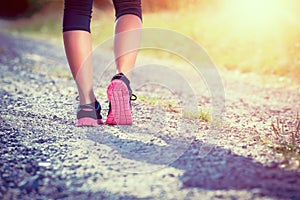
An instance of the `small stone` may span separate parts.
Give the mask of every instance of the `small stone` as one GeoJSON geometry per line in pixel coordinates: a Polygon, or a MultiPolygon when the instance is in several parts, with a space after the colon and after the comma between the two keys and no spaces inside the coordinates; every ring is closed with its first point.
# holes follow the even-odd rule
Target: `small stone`
{"type": "Polygon", "coordinates": [[[51,166],[51,163],[47,162],[40,162],[37,164],[41,167],[47,167],[51,166]]]}
{"type": "Polygon", "coordinates": [[[44,185],[48,185],[50,181],[50,179],[49,178],[45,178],[43,181],[44,183],[44,185]]]}
{"type": "Polygon", "coordinates": [[[10,105],[7,106],[8,109],[13,109],[14,107],[14,106],[10,104],[10,105]]]}
{"type": "Polygon", "coordinates": [[[27,178],[20,182],[18,185],[19,188],[28,190],[30,191],[34,189],[37,189],[39,185],[38,180],[39,182],[39,177],[40,176],[36,175],[35,176],[27,178]]]}

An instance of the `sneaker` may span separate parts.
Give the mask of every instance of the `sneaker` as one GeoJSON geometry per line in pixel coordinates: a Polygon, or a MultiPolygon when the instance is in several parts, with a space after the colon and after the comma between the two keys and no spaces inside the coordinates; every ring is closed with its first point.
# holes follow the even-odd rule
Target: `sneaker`
{"type": "Polygon", "coordinates": [[[123,73],[119,73],[113,77],[110,84],[107,89],[107,94],[109,101],[109,110],[106,122],[106,124],[111,125],[131,125],[133,122],[131,110],[131,100],[136,100],[136,96],[132,94],[132,91],[130,87],[130,82],[127,78],[123,73]]]}
{"type": "Polygon", "coordinates": [[[90,104],[80,105],[78,108],[77,117],[77,121],[76,126],[98,126],[99,124],[103,124],[102,119],[102,117],[100,113],[101,111],[101,106],[99,102],[98,101],[94,101],[96,102],[90,104]]]}

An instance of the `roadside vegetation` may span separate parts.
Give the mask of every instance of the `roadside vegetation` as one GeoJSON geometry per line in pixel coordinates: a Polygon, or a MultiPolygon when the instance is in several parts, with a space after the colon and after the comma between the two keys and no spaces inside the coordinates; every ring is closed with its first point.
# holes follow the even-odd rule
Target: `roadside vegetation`
{"type": "MultiPolygon", "coordinates": [[[[219,0],[208,1],[200,0],[192,0],[187,3],[185,1],[175,0],[153,1],[143,0],[144,14],[144,27],[154,27],[174,30],[191,38],[200,44],[204,47],[220,69],[233,70],[237,70],[244,73],[256,73],[266,76],[273,75],[292,80],[292,84],[300,84],[300,24],[298,21],[300,15],[296,9],[295,2],[299,4],[299,2],[292,0],[287,4],[280,7],[281,15],[275,10],[273,14],[279,15],[262,15],[254,20],[262,22],[259,24],[252,24],[253,17],[241,18],[236,10],[228,8],[219,0]]],[[[61,25],[63,9],[63,4],[62,0],[56,1],[44,1],[48,3],[43,8],[39,7],[39,11],[32,15],[14,20],[5,21],[7,31],[13,34],[20,34],[25,36],[42,38],[56,42],[62,43],[61,25]]],[[[282,153],[288,157],[295,157],[300,158],[300,135],[299,130],[300,124],[299,115],[297,114],[296,118],[289,121],[285,121],[278,119],[271,126],[273,136],[262,138],[263,143],[267,144],[277,152],[282,153]]],[[[92,38],[95,45],[99,44],[112,36],[114,25],[114,15],[112,5],[109,0],[99,0],[95,2],[92,25],[92,38]]],[[[176,103],[141,96],[141,100],[152,105],[158,103],[168,112],[178,112],[176,109],[176,103]]],[[[184,115],[194,118],[206,121],[211,121],[211,117],[209,111],[200,109],[200,113],[193,114],[189,113],[184,113],[184,115]]],[[[167,57],[164,53],[160,54],[155,53],[155,56],[167,57]]],[[[267,10],[261,10],[261,13],[267,14],[267,10]]],[[[193,54],[196,52],[188,52],[193,54]]]]}
{"type": "Polygon", "coordinates": [[[273,144],[275,143],[272,148],[277,152],[284,154],[287,158],[296,157],[300,159],[300,117],[298,113],[297,113],[294,119],[291,119],[288,121],[282,119],[276,118],[276,123],[272,123],[271,125],[273,133],[273,144]]]}
{"type": "Polygon", "coordinates": [[[270,132],[259,132],[254,129],[254,132],[259,136],[259,140],[261,144],[266,146],[274,151],[275,153],[283,155],[285,159],[281,164],[283,168],[295,168],[295,166],[299,166],[300,160],[300,117],[298,112],[294,117],[285,119],[278,117],[271,123],[270,128],[270,132]]]}
{"type": "MultiPolygon", "coordinates": [[[[299,14],[295,12],[292,4],[280,9],[285,9],[286,13],[280,19],[273,17],[276,22],[271,21],[265,24],[251,24],[251,19],[246,18],[242,21],[234,20],[240,16],[233,15],[237,13],[227,8],[221,1],[216,0],[208,2],[201,0],[194,0],[189,3],[177,0],[175,1],[151,1],[143,0],[144,18],[144,27],[154,27],[170,29],[186,35],[196,41],[206,49],[212,58],[221,69],[236,70],[243,72],[253,72],[265,75],[275,75],[292,79],[299,83],[300,71],[300,25],[297,21],[299,14]],[[266,24],[270,24],[269,28],[266,24]]],[[[35,37],[41,37],[62,42],[61,37],[61,26],[63,7],[63,1],[44,1],[48,3],[38,12],[31,17],[23,18],[13,21],[9,21],[8,30],[13,33],[18,33],[35,37]]],[[[112,36],[114,25],[114,12],[110,0],[96,0],[93,16],[92,27],[93,38],[94,44],[98,44],[112,36]]]]}

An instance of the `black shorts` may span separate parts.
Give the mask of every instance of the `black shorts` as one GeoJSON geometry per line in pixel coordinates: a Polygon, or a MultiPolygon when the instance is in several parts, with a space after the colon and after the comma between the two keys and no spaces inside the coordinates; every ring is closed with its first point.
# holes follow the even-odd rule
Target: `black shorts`
{"type": "MultiPolygon", "coordinates": [[[[65,0],[64,3],[64,7],[63,28],[63,32],[67,31],[76,30],[82,30],[90,32],[90,25],[92,14],[93,0],[65,0]]],[[[141,0],[113,0],[114,7],[115,9],[115,13],[116,19],[117,19],[123,15],[128,14],[132,14],[138,16],[142,21],[142,15],[141,0]]]]}

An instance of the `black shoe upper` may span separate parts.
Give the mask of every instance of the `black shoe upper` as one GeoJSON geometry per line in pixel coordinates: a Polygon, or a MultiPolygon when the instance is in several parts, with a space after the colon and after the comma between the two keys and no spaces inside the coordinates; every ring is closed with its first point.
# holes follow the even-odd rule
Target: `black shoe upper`
{"type": "Polygon", "coordinates": [[[94,101],[96,102],[89,104],[81,105],[78,107],[77,118],[78,119],[84,118],[86,117],[94,119],[102,119],[102,117],[100,113],[101,111],[101,106],[99,102],[98,101],[94,101]]]}
{"type": "Polygon", "coordinates": [[[123,81],[126,85],[129,91],[129,97],[133,96],[132,95],[132,90],[130,86],[130,82],[128,78],[122,73],[119,73],[117,74],[113,77],[111,81],[118,79],[123,81]]]}

